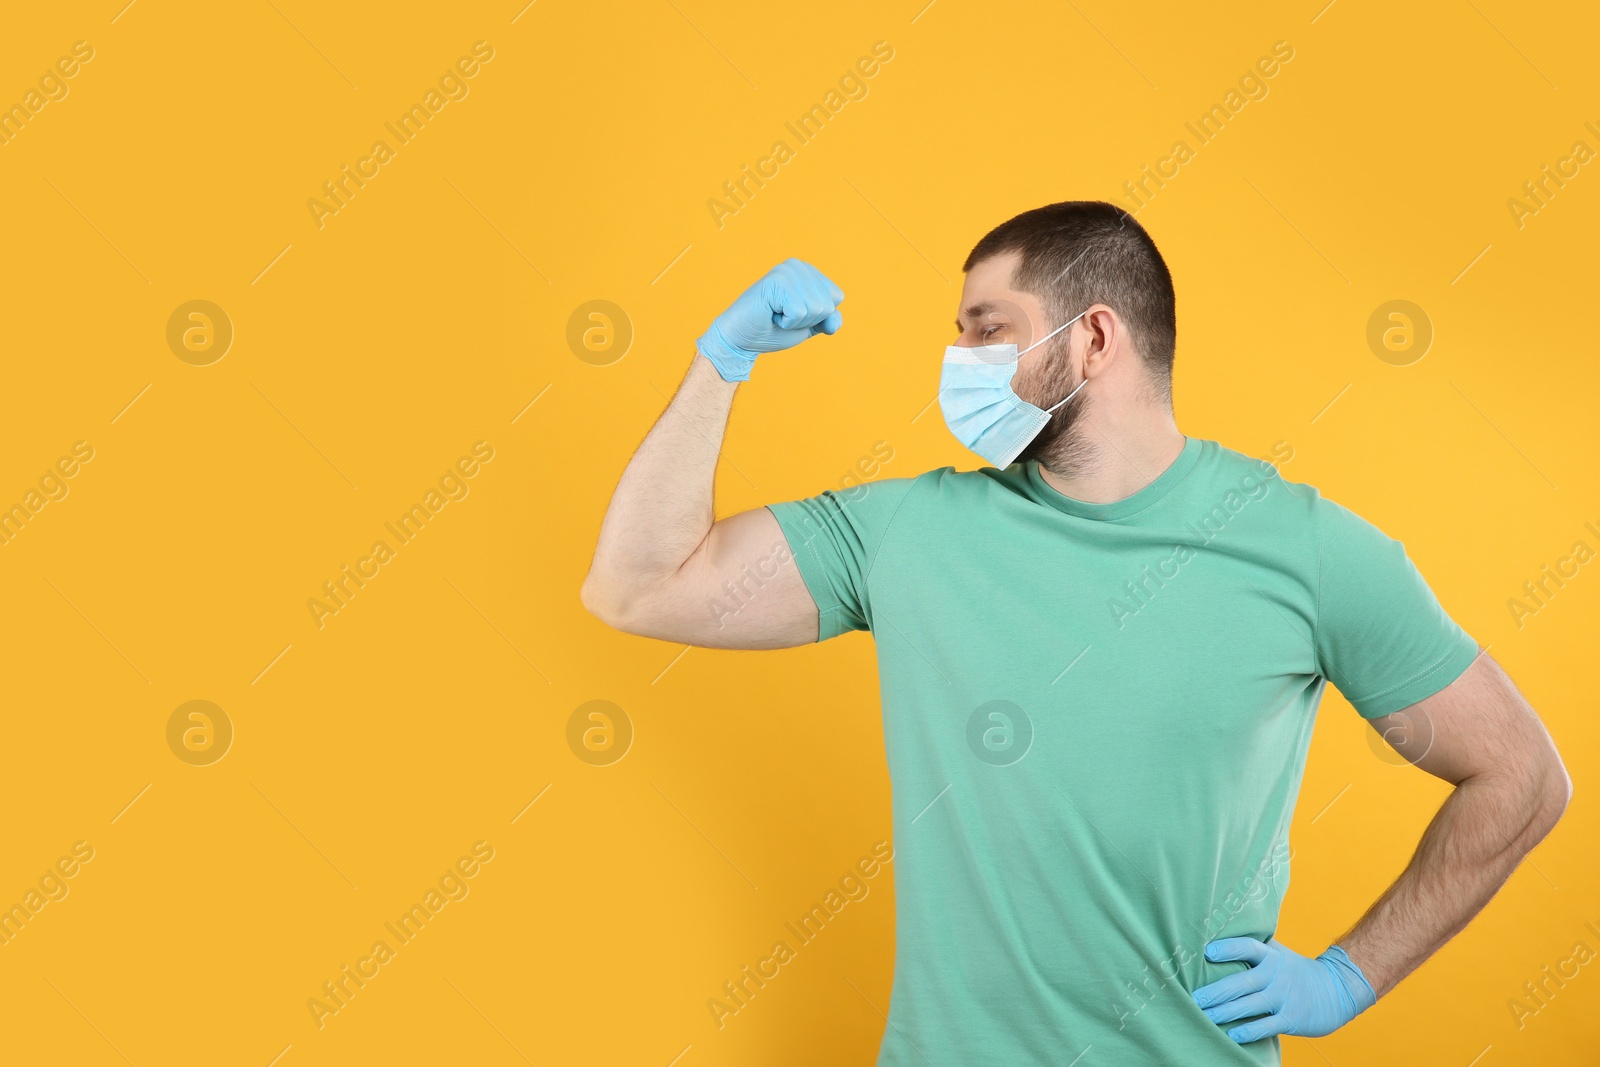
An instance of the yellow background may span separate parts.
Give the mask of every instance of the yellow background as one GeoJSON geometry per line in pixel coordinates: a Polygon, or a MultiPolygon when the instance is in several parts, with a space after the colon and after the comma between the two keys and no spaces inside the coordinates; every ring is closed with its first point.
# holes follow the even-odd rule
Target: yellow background
{"type": "MultiPolygon", "coordinates": [[[[1600,180],[1587,166],[1519,229],[1506,202],[1599,124],[1590,5],[1299,3],[1237,6],[979,3],[476,2],[352,7],[287,0],[214,4],[108,0],[9,11],[0,44],[0,102],[18,101],[80,39],[95,55],[0,153],[7,240],[0,267],[5,342],[0,503],[18,502],[77,440],[96,455],[0,554],[7,662],[0,899],[18,900],[80,839],[96,854],[0,953],[6,1062],[305,1065],[384,1062],[715,1064],[871,1062],[893,970],[892,867],[720,1031],[705,1004],[890,830],[871,637],[770,654],[694,650],[615,634],[582,611],[576,594],[614,481],[688,364],[693,337],[752,280],[789,255],[813,261],[846,290],[843,333],[762,361],[738,399],[718,481],[721,514],[834,488],[882,440],[894,450],[880,477],[976,463],[929,413],[968,248],[1015,212],[1061,199],[1118,197],[1280,40],[1295,56],[1139,213],[1176,275],[1181,319],[1175,397],[1181,429],[1259,457],[1288,441],[1284,477],[1313,484],[1403,541],[1452,614],[1503,663],[1550,725],[1577,784],[1570,814],[1474,924],[1371,1012],[1326,1040],[1284,1042],[1289,1064],[1591,1064],[1600,1040],[1600,976],[1583,969],[1519,1027],[1507,1002],[1600,927],[1589,772],[1596,762],[1592,668],[1600,585],[1592,564],[1519,629],[1506,602],[1600,524],[1592,261],[1600,180]],[[479,440],[495,450],[469,487],[320,630],[306,605],[479,440]],[[496,850],[469,887],[319,1030],[306,1005],[480,839],[496,850]],[[307,204],[481,39],[495,57],[321,229],[307,204]],[[194,298],[216,302],[234,323],[232,350],[208,367],[180,362],[165,342],[172,310],[194,298]],[[586,766],[566,745],[568,716],[594,698],[623,707],[637,734],[620,763],[586,766]],[[237,734],[221,762],[190,767],[166,746],[168,716],[196,698],[224,708],[237,734]],[[1425,358],[1397,368],[1367,348],[1367,317],[1391,298],[1418,303],[1436,331],[1425,358]],[[597,367],[567,346],[568,315],[593,298],[625,308],[635,336],[623,359],[597,367]],[[881,39],[895,54],[809,145],[784,131],[881,39]],[[795,158],[719,229],[706,202],[782,138],[795,158]]],[[[1294,880],[1279,936],[1302,952],[1319,952],[1396,876],[1447,788],[1379,757],[1351,709],[1329,690],[1293,830],[1294,880]]]]}

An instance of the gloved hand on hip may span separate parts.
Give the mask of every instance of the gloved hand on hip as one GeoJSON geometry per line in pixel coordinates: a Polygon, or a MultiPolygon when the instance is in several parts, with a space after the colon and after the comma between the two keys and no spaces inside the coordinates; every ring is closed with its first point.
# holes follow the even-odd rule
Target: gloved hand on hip
{"type": "Polygon", "coordinates": [[[1377,1002],[1376,993],[1362,972],[1336,944],[1314,959],[1305,958],[1272,939],[1264,943],[1252,937],[1231,937],[1209,942],[1204,953],[1210,961],[1240,960],[1252,964],[1249,970],[1233,974],[1195,990],[1191,996],[1213,1022],[1223,1024],[1250,1017],[1266,1016],[1227,1031],[1235,1043],[1244,1044],[1278,1034],[1317,1038],[1334,1031],[1377,1002]]]}
{"type": "Polygon", "coordinates": [[[789,259],[773,268],[723,312],[697,341],[697,350],[710,361],[725,381],[746,381],[757,355],[789,348],[819,333],[834,334],[842,327],[842,316],[836,306],[843,300],[843,291],[814,267],[798,259],[789,259]]]}

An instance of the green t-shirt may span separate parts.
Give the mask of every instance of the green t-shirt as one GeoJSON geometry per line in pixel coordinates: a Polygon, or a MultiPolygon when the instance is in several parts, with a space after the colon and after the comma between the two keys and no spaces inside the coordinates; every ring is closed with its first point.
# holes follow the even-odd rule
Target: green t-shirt
{"type": "Polygon", "coordinates": [[[1445,613],[1400,543],[1311,487],[1282,480],[1272,464],[1191,437],[1176,460],[1147,487],[1120,501],[1096,505],[1064,496],[1043,480],[1034,461],[961,473],[950,467],[772,506],[819,611],[819,641],[853,629],[871,629],[877,646],[896,853],[897,955],[889,1018],[877,1062],[881,1065],[1075,1064],[1155,1064],[1189,1067],[1280,1063],[1276,1037],[1239,1047],[1191,1001],[1190,992],[1247,966],[1205,961],[1204,944],[1222,936],[1272,937],[1289,879],[1287,836],[1324,681],[1332,681],[1364,718],[1392,713],[1444,688],[1476,659],[1478,644],[1445,613]]]}

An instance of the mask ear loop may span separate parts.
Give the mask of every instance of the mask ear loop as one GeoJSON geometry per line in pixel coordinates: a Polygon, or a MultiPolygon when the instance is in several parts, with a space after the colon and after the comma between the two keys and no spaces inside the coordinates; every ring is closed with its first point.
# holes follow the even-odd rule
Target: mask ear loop
{"type": "MultiPolygon", "coordinates": [[[[1024,354],[1046,341],[1051,337],[1072,325],[1087,313],[1087,308],[1086,311],[1075,317],[1053,331],[1019,355],[1024,354]]],[[[1086,377],[1068,395],[1055,405],[1045,409],[1045,414],[1050,415],[1076,395],[1087,383],[1086,377]]]]}
{"type": "Polygon", "coordinates": [[[1087,314],[1087,308],[1086,311],[1080,314],[1049,333],[1039,341],[1022,351],[1019,355],[1024,355],[1068,327],[1087,314]]]}
{"type": "Polygon", "coordinates": [[[1066,398],[1049,408],[1044,410],[1047,415],[1053,414],[1056,410],[1065,404],[1083,388],[1087,383],[1087,377],[1080,383],[1066,398]]]}

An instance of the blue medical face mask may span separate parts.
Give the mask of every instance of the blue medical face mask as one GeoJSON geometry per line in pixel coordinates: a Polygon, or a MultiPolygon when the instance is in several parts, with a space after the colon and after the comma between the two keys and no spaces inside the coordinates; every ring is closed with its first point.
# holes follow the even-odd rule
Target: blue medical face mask
{"type": "Polygon", "coordinates": [[[939,396],[942,412],[950,430],[962,444],[1000,469],[1009,466],[1049,422],[1052,414],[1081,390],[1087,378],[1050,409],[1041,409],[1019,397],[1011,386],[1020,357],[1081,319],[1087,312],[1081,313],[1020,353],[1015,343],[970,347],[948,346],[944,358],[939,396]]]}

